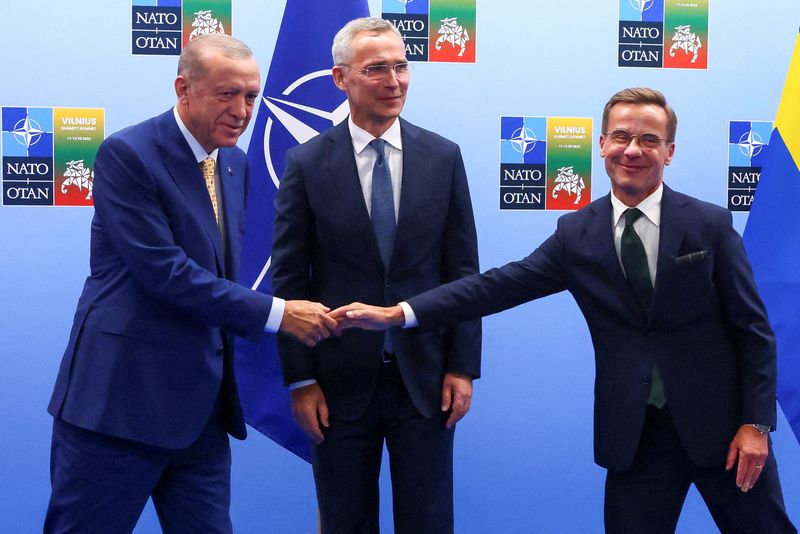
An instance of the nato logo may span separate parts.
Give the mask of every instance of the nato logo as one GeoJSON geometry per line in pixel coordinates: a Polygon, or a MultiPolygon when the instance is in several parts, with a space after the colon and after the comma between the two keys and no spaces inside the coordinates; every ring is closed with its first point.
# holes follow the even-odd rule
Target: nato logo
{"type": "Polygon", "coordinates": [[[543,117],[501,117],[500,167],[500,210],[544,210],[547,182],[546,174],[547,152],[547,119],[543,117]]]}
{"type": "Polygon", "coordinates": [[[264,162],[270,177],[277,189],[279,185],[279,176],[283,170],[285,152],[295,145],[306,142],[320,133],[345,120],[349,113],[349,104],[338,91],[332,91],[331,70],[327,69],[308,73],[295,80],[279,93],[272,94],[266,87],[263,102],[268,110],[263,136],[264,162]]]}
{"type": "Polygon", "coordinates": [[[2,112],[2,129],[3,157],[53,157],[53,118],[51,108],[3,107],[2,112]]]}
{"type": "Polygon", "coordinates": [[[53,117],[51,108],[2,107],[2,165],[3,205],[53,205],[53,117]]]}
{"type": "Polygon", "coordinates": [[[657,68],[663,66],[664,20],[664,0],[620,0],[620,15],[618,41],[618,67],[644,67],[657,68]]]}
{"type": "Polygon", "coordinates": [[[137,55],[179,55],[182,47],[182,7],[181,0],[133,0],[132,13],[132,54],[137,55]]]}
{"type": "Polygon", "coordinates": [[[382,17],[393,23],[400,32],[404,41],[406,57],[410,61],[428,61],[429,31],[429,0],[382,0],[382,17]]]}
{"type": "Polygon", "coordinates": [[[749,212],[760,177],[762,167],[766,159],[769,141],[773,127],[773,123],[768,121],[731,121],[729,127],[729,133],[728,194],[728,208],[732,211],[749,212]]]}

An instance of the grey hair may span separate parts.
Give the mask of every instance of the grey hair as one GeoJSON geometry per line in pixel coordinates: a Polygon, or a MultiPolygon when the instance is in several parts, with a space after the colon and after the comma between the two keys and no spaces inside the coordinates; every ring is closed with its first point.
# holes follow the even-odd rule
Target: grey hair
{"type": "Polygon", "coordinates": [[[402,40],[402,36],[395,26],[389,21],[375,17],[365,17],[356,19],[350,21],[338,31],[334,38],[332,48],[333,65],[342,65],[351,60],[353,54],[352,47],[352,42],[356,34],[363,32],[383,33],[388,31],[394,34],[402,40]]]}
{"type": "Polygon", "coordinates": [[[226,34],[210,34],[206,35],[200,35],[190,40],[179,57],[177,74],[182,76],[188,80],[193,81],[203,78],[207,70],[203,59],[206,51],[215,51],[231,59],[247,59],[253,57],[253,52],[247,45],[240,40],[226,34]]]}

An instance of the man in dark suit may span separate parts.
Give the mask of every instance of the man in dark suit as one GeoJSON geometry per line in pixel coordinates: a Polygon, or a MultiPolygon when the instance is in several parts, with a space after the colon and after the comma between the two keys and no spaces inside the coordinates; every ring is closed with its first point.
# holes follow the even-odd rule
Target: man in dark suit
{"type": "Polygon", "coordinates": [[[393,308],[379,309],[356,304],[334,311],[333,318],[347,317],[350,325],[372,328],[403,324],[418,331],[490,314],[563,290],[571,291],[587,321],[595,349],[595,460],[607,469],[605,523],[608,533],[674,532],[688,487],[694,482],[722,532],[772,533],[796,532],[785,513],[775,459],[769,452],[769,433],[776,424],[775,388],[776,374],[774,338],[739,236],[727,210],[675,192],[662,183],[664,167],[672,161],[677,118],[659,91],[635,87],[615,94],[605,106],[600,148],[611,183],[611,194],[559,219],[556,232],[527,258],[416,296],[393,308]]]}
{"type": "Polygon", "coordinates": [[[194,39],[181,54],[175,86],[178,102],[172,110],[111,136],[101,145],[96,158],[94,189],[95,211],[91,231],[91,273],[85,283],[48,411],[54,416],[51,456],[52,491],[44,532],[132,532],[147,499],[151,495],[165,532],[230,532],[230,451],[227,434],[242,440],[246,434],[233,373],[232,335],[254,338],[279,328],[312,346],[336,324],[326,317],[327,307],[312,302],[286,302],[236,284],[248,182],[247,157],[234,145],[248,124],[260,87],[259,69],[248,46],[224,34],[194,39]]]}
{"type": "MultiPolygon", "coordinates": [[[[392,23],[374,18],[352,20],[335,36],[333,77],[336,85],[348,95],[350,119],[287,153],[286,168],[276,200],[272,277],[275,294],[285,298],[309,298],[337,307],[355,300],[385,305],[478,271],[476,234],[465,172],[458,145],[400,119],[410,76],[402,39],[392,23]]],[[[350,533],[378,532],[378,480],[384,439],[388,448],[392,475],[395,532],[453,532],[452,477],[453,426],[469,409],[473,380],[480,372],[480,320],[427,332],[395,329],[383,333],[351,331],[322,343],[312,350],[288,338],[278,339],[284,380],[291,385],[294,417],[314,441],[312,457],[323,532],[350,533]]]]}

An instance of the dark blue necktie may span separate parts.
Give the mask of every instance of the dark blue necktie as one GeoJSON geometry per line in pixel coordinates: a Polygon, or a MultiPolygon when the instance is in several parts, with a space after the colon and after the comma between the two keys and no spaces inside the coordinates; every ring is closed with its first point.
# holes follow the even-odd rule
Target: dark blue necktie
{"type": "Polygon", "coordinates": [[[388,270],[395,238],[396,222],[394,208],[394,203],[391,177],[387,159],[384,151],[386,142],[382,139],[375,139],[370,142],[370,146],[376,151],[377,155],[373,168],[372,179],[371,210],[371,220],[385,269],[388,270]]]}

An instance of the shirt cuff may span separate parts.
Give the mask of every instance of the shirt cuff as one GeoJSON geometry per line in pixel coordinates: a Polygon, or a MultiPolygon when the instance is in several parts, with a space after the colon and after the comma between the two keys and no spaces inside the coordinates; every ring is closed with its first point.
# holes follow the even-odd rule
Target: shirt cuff
{"type": "Polygon", "coordinates": [[[405,319],[405,323],[402,328],[413,328],[418,326],[418,322],[415,314],[413,310],[407,302],[404,301],[399,303],[399,305],[402,309],[404,314],[405,319]]]}
{"type": "Polygon", "coordinates": [[[268,333],[274,333],[278,332],[283,317],[285,306],[285,300],[277,297],[273,297],[272,305],[264,330],[268,333]]]}
{"type": "Polygon", "coordinates": [[[292,391],[293,391],[300,388],[317,383],[318,382],[314,379],[307,379],[309,380],[305,380],[297,382],[291,383],[288,388],[292,391]]]}

